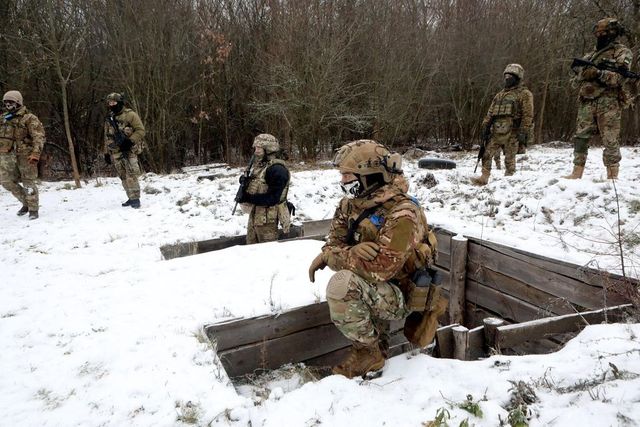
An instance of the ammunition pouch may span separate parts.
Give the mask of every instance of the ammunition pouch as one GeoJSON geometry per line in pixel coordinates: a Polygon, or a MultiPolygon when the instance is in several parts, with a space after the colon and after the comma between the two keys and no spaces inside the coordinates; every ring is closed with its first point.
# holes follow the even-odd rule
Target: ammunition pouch
{"type": "Polygon", "coordinates": [[[438,318],[446,311],[448,304],[448,300],[440,295],[440,288],[436,286],[431,286],[428,288],[432,289],[430,298],[428,298],[427,303],[428,309],[422,312],[412,312],[405,321],[403,332],[408,341],[414,345],[424,348],[432,342],[435,337],[438,325],[438,318]]]}
{"type": "Polygon", "coordinates": [[[431,268],[418,270],[414,275],[413,280],[409,283],[406,304],[407,309],[413,312],[421,312],[426,310],[430,310],[433,304],[435,295],[439,292],[437,286],[441,283],[442,277],[440,272],[431,268]]]}

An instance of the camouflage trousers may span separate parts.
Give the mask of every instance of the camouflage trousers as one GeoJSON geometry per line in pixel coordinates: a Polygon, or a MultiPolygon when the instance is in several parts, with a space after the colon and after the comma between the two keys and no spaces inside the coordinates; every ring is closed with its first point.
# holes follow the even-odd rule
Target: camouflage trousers
{"type": "Polygon", "coordinates": [[[278,224],[277,219],[273,222],[265,222],[261,225],[256,225],[255,216],[255,208],[249,215],[248,226],[247,224],[246,243],[247,245],[251,244],[269,242],[278,240],[278,224]]]}
{"type": "Polygon", "coordinates": [[[29,211],[38,211],[39,207],[39,195],[37,185],[37,180],[38,170],[37,165],[33,165],[28,162],[28,154],[20,155],[13,153],[4,153],[0,155],[0,183],[3,187],[17,198],[23,205],[28,207],[29,211]],[[19,185],[21,181],[23,185],[19,185]]]}
{"type": "Polygon", "coordinates": [[[496,158],[496,163],[498,163],[500,158],[500,151],[504,152],[505,157],[504,161],[505,165],[505,175],[513,175],[516,170],[516,156],[518,149],[518,143],[515,137],[511,133],[503,135],[492,135],[492,136],[485,150],[482,160],[482,168],[491,171],[492,167],[492,159],[496,158]]]}
{"type": "Polygon", "coordinates": [[[619,140],[621,125],[621,108],[617,97],[609,96],[600,96],[599,98],[593,99],[581,99],[578,111],[576,123],[576,132],[573,139],[574,145],[574,165],[581,166],[585,166],[588,153],[589,142],[593,136],[599,133],[604,146],[603,155],[603,162],[605,166],[614,166],[618,165],[621,159],[621,154],[619,146],[619,140]]]}
{"type": "Polygon", "coordinates": [[[140,188],[138,178],[141,174],[141,172],[137,156],[131,152],[126,156],[119,154],[113,154],[113,163],[117,173],[122,182],[122,184],[128,198],[131,200],[140,198],[140,188]]]}
{"type": "Polygon", "coordinates": [[[334,274],[328,283],[326,293],[329,306],[331,319],[341,333],[350,340],[366,344],[371,344],[377,341],[384,332],[389,320],[400,320],[406,318],[411,312],[406,308],[403,294],[398,287],[388,282],[380,283],[371,283],[349,270],[341,270],[334,274]]]}

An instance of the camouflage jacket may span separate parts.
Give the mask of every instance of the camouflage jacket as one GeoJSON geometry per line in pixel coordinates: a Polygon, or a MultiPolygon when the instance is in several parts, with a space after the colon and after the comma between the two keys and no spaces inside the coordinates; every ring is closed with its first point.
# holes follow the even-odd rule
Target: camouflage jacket
{"type": "Polygon", "coordinates": [[[378,283],[393,281],[401,286],[418,269],[432,264],[436,253],[436,236],[429,232],[425,214],[415,199],[407,195],[408,184],[402,176],[397,176],[394,180],[363,199],[342,198],[334,215],[326,245],[322,248],[323,258],[329,267],[335,271],[344,269],[352,271],[370,282],[378,283]],[[360,242],[375,242],[381,248],[376,258],[371,261],[364,260],[351,253],[350,248],[360,242]],[[369,213],[357,226],[352,241],[348,242],[349,226],[367,209],[369,213]]]}
{"type": "Polygon", "coordinates": [[[534,113],[533,94],[521,83],[511,88],[505,88],[496,94],[486,115],[482,123],[483,127],[492,122],[491,135],[512,134],[522,132],[528,135],[528,141],[533,141],[533,117],[534,113]]]}
{"type": "Polygon", "coordinates": [[[14,112],[5,112],[0,118],[0,153],[7,153],[15,149],[17,154],[31,156],[35,156],[39,158],[44,146],[45,138],[44,127],[38,118],[32,113],[28,111],[26,107],[23,106],[14,112]]]}
{"type": "MultiPolygon", "coordinates": [[[[123,108],[118,114],[114,116],[118,127],[134,144],[131,150],[134,154],[139,154],[144,147],[144,143],[145,129],[139,116],[136,112],[128,108],[123,108]]],[[[104,152],[112,154],[121,153],[115,142],[115,131],[109,120],[110,115],[105,121],[104,126],[104,152]]]]}
{"type": "MultiPolygon", "coordinates": [[[[574,79],[574,85],[578,84],[579,90],[579,97],[582,99],[594,99],[603,96],[611,96],[620,98],[624,96],[623,87],[626,80],[623,76],[616,72],[605,70],[601,70],[597,79],[590,81],[584,80],[582,74],[586,67],[582,67],[574,79]]],[[[606,47],[600,50],[591,52],[583,57],[582,59],[599,64],[607,62],[619,68],[625,68],[629,70],[633,59],[633,55],[630,49],[618,42],[613,42],[606,47]]]]}

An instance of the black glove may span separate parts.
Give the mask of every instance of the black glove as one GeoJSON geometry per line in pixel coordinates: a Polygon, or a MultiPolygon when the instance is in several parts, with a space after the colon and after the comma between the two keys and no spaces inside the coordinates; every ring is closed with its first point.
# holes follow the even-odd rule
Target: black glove
{"type": "Polygon", "coordinates": [[[519,132],[517,135],[517,140],[519,144],[526,146],[528,137],[527,133],[523,132],[519,132]]]}
{"type": "Polygon", "coordinates": [[[491,134],[491,130],[489,125],[485,125],[482,129],[482,138],[483,140],[487,140],[490,138],[491,134]]]}
{"type": "Polygon", "coordinates": [[[133,142],[128,138],[124,138],[120,147],[119,147],[122,152],[126,152],[130,150],[132,148],[133,144],[133,142]]]}
{"type": "Polygon", "coordinates": [[[104,156],[104,160],[107,165],[110,165],[112,163],[110,154],[106,154],[105,152],[104,156]]]}

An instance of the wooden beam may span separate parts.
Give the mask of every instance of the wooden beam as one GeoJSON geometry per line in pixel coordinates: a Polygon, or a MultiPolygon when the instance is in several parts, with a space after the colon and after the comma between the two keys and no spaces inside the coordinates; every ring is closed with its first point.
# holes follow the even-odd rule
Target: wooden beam
{"type": "Polygon", "coordinates": [[[485,344],[488,354],[496,353],[500,355],[500,347],[497,341],[497,328],[504,325],[506,323],[503,319],[492,317],[488,317],[483,320],[484,332],[485,344]]]}
{"type": "Polygon", "coordinates": [[[455,343],[454,342],[452,329],[460,325],[456,324],[452,324],[437,329],[436,334],[436,352],[439,357],[444,358],[453,358],[454,356],[455,343]]]}
{"type": "Polygon", "coordinates": [[[497,316],[515,323],[527,321],[543,317],[548,314],[539,308],[527,302],[493,289],[471,280],[467,280],[467,290],[466,294],[467,304],[476,305],[495,313],[497,316]]]}
{"type": "Polygon", "coordinates": [[[449,323],[453,323],[464,324],[465,291],[466,283],[467,257],[467,246],[468,240],[460,235],[457,235],[451,238],[451,265],[449,281],[449,290],[450,294],[449,303],[449,323]]]}
{"type": "Polygon", "coordinates": [[[502,348],[508,348],[528,340],[535,340],[556,334],[579,331],[589,324],[594,324],[603,322],[606,315],[612,320],[620,318],[632,305],[626,304],[610,308],[561,316],[540,319],[532,321],[498,327],[497,332],[496,343],[502,348]]]}
{"type": "Polygon", "coordinates": [[[469,329],[463,326],[459,325],[454,327],[451,329],[453,338],[454,346],[454,358],[460,360],[469,360],[469,329]]]}

